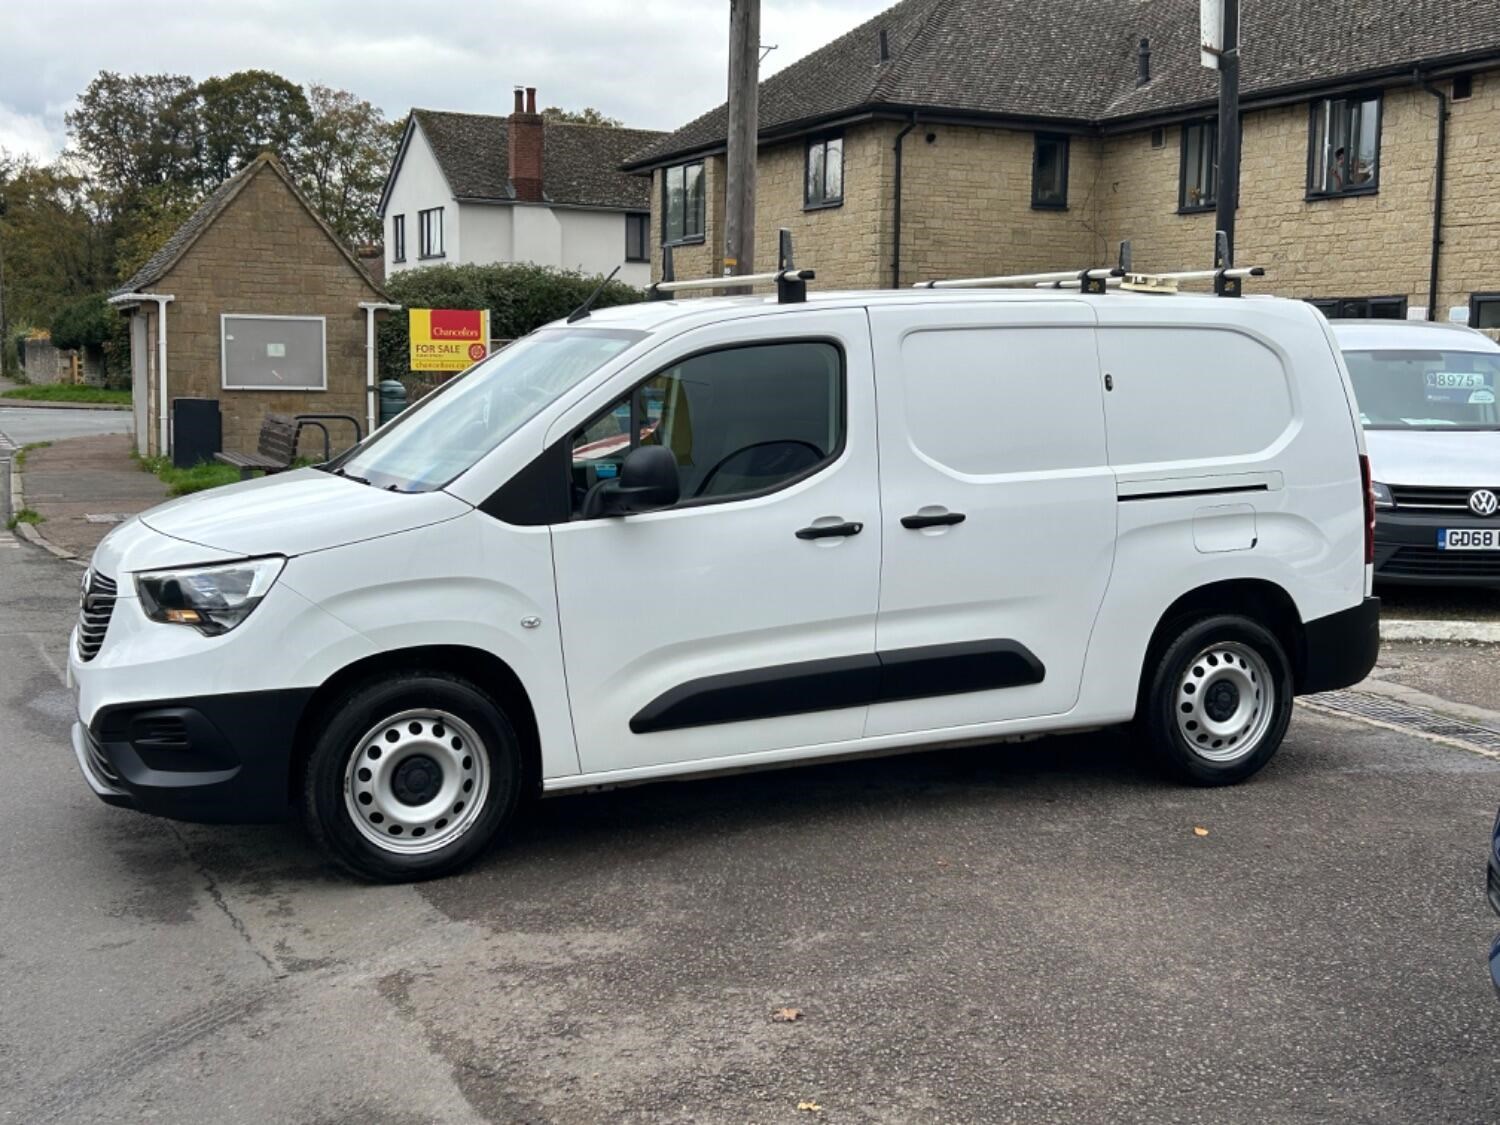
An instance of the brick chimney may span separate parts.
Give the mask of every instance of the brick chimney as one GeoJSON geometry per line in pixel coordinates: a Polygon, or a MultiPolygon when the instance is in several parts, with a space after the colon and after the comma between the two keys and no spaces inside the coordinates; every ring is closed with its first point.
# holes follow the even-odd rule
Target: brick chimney
{"type": "Polygon", "coordinates": [[[519,86],[515,90],[514,110],[508,119],[509,173],[517,200],[529,202],[541,202],[543,198],[543,171],[544,123],[536,108],[536,89],[528,86],[524,91],[519,86]]]}

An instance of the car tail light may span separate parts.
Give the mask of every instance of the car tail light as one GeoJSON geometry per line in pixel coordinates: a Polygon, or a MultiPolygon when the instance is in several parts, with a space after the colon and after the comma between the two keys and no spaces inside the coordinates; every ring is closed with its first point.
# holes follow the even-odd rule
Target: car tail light
{"type": "Polygon", "coordinates": [[[1376,518],[1375,498],[1369,456],[1360,454],[1360,467],[1364,498],[1364,532],[1365,564],[1374,563],[1374,538],[1376,518]]]}

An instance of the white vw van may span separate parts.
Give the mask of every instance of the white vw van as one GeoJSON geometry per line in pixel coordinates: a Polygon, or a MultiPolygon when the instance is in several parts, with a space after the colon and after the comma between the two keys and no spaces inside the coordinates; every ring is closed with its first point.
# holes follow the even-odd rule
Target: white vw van
{"type": "Polygon", "coordinates": [[[107,803],[200,822],[302,818],[335,861],[366,877],[399,881],[447,873],[473,857],[513,814],[520,796],[862,753],[1114,726],[1132,721],[1170,767],[1193,784],[1235,783],[1262,768],[1284,738],[1294,695],[1358,682],[1376,659],[1379,603],[1369,597],[1372,510],[1360,428],[1340,354],[1322,314],[1298,300],[1024,290],[833,292],[797,302],[757,297],[645,302],[547,326],[477,366],[333,462],[174,501],[116,528],[94,555],[68,665],[79,708],[73,747],[88,785],[107,803]]]}

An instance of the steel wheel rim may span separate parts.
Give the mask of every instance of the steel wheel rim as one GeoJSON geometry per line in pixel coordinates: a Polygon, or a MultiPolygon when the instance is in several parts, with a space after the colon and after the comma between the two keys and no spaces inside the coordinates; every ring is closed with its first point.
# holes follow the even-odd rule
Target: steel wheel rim
{"type": "Polygon", "coordinates": [[[428,854],[451,844],[471,828],[486,804],[490,780],[489,758],[484,744],[471,726],[450,712],[425,708],[402,711],[371,727],[355,745],[345,766],[344,799],[350,819],[363,838],[384,851],[404,855],[428,854]]]}
{"type": "Polygon", "coordinates": [[[1189,662],[1177,686],[1173,704],[1179,733],[1195,754],[1209,761],[1228,764],[1256,751],[1271,724],[1276,706],[1275,685],[1267,662],[1254,648],[1237,642],[1223,642],[1206,647],[1189,662]]]}

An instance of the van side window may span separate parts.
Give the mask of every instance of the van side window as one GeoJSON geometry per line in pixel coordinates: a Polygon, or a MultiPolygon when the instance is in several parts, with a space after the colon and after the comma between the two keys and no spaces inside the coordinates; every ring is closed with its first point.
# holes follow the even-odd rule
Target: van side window
{"type": "Polygon", "coordinates": [[[821,340],[734,347],[702,354],[657,373],[595,417],[574,436],[571,459],[573,512],[579,513],[585,493],[598,482],[616,477],[627,454],[639,445],[663,445],[672,451],[677,461],[683,505],[730,500],[769,491],[807,475],[838,456],[845,440],[843,355],[835,345],[821,340]]]}

